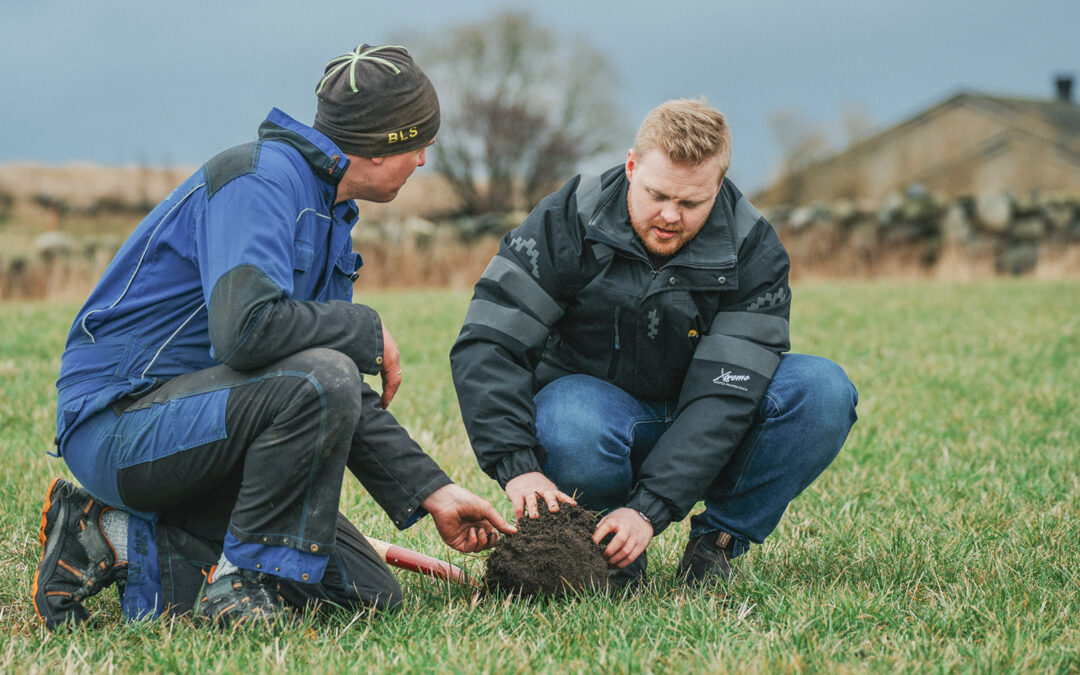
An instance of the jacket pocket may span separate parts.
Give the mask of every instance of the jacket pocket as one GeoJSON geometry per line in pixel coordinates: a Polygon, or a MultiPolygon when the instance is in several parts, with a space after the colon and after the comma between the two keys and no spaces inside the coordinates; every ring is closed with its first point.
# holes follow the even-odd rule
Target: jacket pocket
{"type": "Polygon", "coordinates": [[[314,246],[309,242],[302,240],[296,240],[294,244],[294,259],[293,266],[295,272],[306,272],[310,270],[314,259],[314,246]]]}
{"type": "Polygon", "coordinates": [[[363,264],[360,255],[352,250],[344,253],[337,258],[333,272],[333,286],[331,299],[351,300],[353,296],[353,287],[359,275],[358,270],[363,264]]]}
{"type": "Polygon", "coordinates": [[[195,447],[218,441],[227,437],[225,415],[230,389],[224,388],[154,403],[147,407],[126,411],[116,424],[116,433],[111,439],[118,469],[158,459],[195,447]]]}
{"type": "Polygon", "coordinates": [[[83,408],[86,396],[80,397],[68,402],[58,411],[57,420],[56,436],[53,442],[57,445],[59,453],[59,447],[67,433],[78,418],[83,408]]]}

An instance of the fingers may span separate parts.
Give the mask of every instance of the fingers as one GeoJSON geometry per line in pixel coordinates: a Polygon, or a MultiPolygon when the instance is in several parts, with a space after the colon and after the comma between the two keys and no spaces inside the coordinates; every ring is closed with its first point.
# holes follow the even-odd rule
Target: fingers
{"type": "Polygon", "coordinates": [[[492,547],[498,540],[498,533],[486,525],[463,526],[452,540],[447,542],[453,549],[466,553],[472,553],[482,551],[492,547]]]}
{"type": "Polygon", "coordinates": [[[605,516],[597,526],[592,539],[597,545],[609,534],[614,535],[603,552],[610,564],[616,567],[624,567],[632,562],[645,550],[651,540],[652,534],[651,528],[644,521],[638,522],[638,515],[623,509],[619,509],[605,516]]]}
{"type": "Polygon", "coordinates": [[[605,556],[610,564],[616,567],[623,567],[631,562],[640,552],[637,545],[628,533],[618,532],[608,545],[604,552],[605,556]]]}
{"type": "Polygon", "coordinates": [[[525,495],[525,504],[530,518],[536,518],[540,515],[538,507],[541,500],[545,503],[548,511],[552,513],[559,512],[559,503],[565,503],[573,505],[577,505],[576,500],[564,493],[558,490],[550,490],[546,491],[536,491],[525,495]]]}
{"type": "Polygon", "coordinates": [[[483,528],[474,528],[475,533],[476,545],[475,551],[479,551],[488,548],[489,544],[489,540],[493,544],[493,539],[489,538],[488,530],[483,528]]]}
{"type": "Polygon", "coordinates": [[[383,346],[383,359],[380,372],[383,392],[379,403],[385,410],[390,404],[402,382],[402,370],[400,362],[400,355],[397,345],[384,322],[382,326],[383,346]]]}
{"type": "Polygon", "coordinates": [[[635,549],[635,552],[629,552],[617,562],[611,562],[617,568],[623,568],[629,565],[637,559],[645,549],[642,547],[639,549],[635,549]]]}
{"type": "Polygon", "coordinates": [[[402,371],[398,370],[393,373],[382,372],[383,389],[380,404],[382,408],[387,409],[400,387],[402,380],[402,371]]]}
{"type": "MultiPolygon", "coordinates": [[[[610,533],[617,529],[613,521],[605,517],[599,523],[591,540],[596,544],[600,544],[603,539],[610,533]]],[[[607,551],[611,549],[611,541],[605,551],[605,556],[608,555],[607,551]]]]}
{"type": "Polygon", "coordinates": [[[574,498],[559,490],[554,489],[540,494],[544,499],[547,505],[549,512],[558,512],[560,503],[565,503],[576,506],[577,502],[574,498]]]}
{"type": "Polygon", "coordinates": [[[628,539],[615,555],[609,557],[609,562],[616,567],[621,568],[633,562],[645,550],[646,546],[633,540],[628,539]]]}
{"type": "Polygon", "coordinates": [[[516,498],[508,496],[512,504],[516,521],[521,521],[524,516],[526,507],[525,504],[525,499],[524,494],[516,498]]]}
{"type": "Polygon", "coordinates": [[[517,532],[517,528],[504,519],[502,515],[489,503],[485,499],[484,503],[483,516],[490,525],[490,526],[499,531],[508,534],[512,534],[517,532]]]}
{"type": "Polygon", "coordinates": [[[539,506],[541,499],[549,512],[558,512],[560,503],[576,504],[576,500],[558,489],[559,488],[540,472],[530,472],[518,476],[508,481],[505,487],[506,493],[514,507],[515,516],[519,521],[526,515],[531,519],[539,517],[539,506]]]}

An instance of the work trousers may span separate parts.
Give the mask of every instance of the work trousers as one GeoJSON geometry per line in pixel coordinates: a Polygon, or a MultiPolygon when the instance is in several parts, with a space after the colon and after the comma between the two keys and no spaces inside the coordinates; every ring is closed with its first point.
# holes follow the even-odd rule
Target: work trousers
{"type": "Polygon", "coordinates": [[[393,608],[400,602],[401,591],[393,575],[360,533],[337,511],[344,471],[372,440],[410,440],[390,414],[377,408],[378,394],[365,385],[354,363],[338,351],[310,348],[258,370],[240,372],[223,365],[179,376],[142,395],[122,400],[78,428],[66,445],[64,459],[86,489],[99,498],[132,514],[129,530],[129,572],[123,599],[125,617],[135,618],[190,611],[202,580],[202,569],[215,562],[224,548],[227,559],[239,566],[278,576],[285,599],[298,606],[318,602],[351,607],[393,608]]]}

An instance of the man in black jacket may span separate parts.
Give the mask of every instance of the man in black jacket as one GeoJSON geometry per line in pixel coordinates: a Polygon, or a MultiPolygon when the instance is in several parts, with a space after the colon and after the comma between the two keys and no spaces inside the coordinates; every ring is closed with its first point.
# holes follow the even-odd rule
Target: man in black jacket
{"type": "Polygon", "coordinates": [[[653,537],[705,499],[705,510],[691,519],[691,534],[678,573],[690,583],[730,576],[730,561],[773,531],[787,506],[836,456],[855,420],[856,391],[840,367],[820,357],[788,354],[788,258],[772,227],[725,176],[732,156],[730,133],[722,115],[701,102],[680,100],[665,103],[648,114],[624,163],[598,176],[576,177],[540,203],[517,229],[510,231],[479,282],[450,359],[463,417],[480,466],[503,486],[518,518],[536,516],[539,499],[554,511],[562,501],[606,512],[593,536],[598,543],[610,536],[605,549],[615,584],[644,581],[646,548],[653,537]]]}

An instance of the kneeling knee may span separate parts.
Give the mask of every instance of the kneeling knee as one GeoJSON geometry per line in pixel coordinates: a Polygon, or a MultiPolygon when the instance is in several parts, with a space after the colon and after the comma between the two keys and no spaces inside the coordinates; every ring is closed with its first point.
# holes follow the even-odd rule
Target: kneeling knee
{"type": "Polygon", "coordinates": [[[858,398],[856,389],[844,370],[837,364],[823,357],[802,356],[797,364],[795,375],[801,395],[800,405],[807,407],[808,411],[824,419],[854,419],[854,411],[858,398]]]}
{"type": "Polygon", "coordinates": [[[359,412],[361,403],[362,377],[355,363],[348,357],[340,352],[331,349],[317,348],[303,351],[294,356],[296,369],[304,374],[318,395],[321,404],[335,413],[359,412]]]}
{"type": "Polygon", "coordinates": [[[392,589],[388,589],[383,593],[376,595],[372,601],[370,607],[376,612],[380,614],[387,614],[391,615],[395,614],[401,610],[403,606],[403,594],[400,588],[396,586],[392,589]]]}

